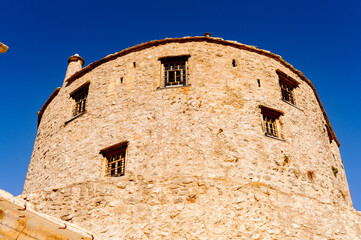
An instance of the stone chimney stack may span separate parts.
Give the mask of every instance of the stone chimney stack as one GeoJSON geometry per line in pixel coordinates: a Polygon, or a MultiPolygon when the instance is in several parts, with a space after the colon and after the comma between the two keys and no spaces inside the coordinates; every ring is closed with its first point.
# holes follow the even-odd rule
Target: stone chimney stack
{"type": "Polygon", "coordinates": [[[7,46],[4,44],[0,42],[0,53],[4,53],[8,50],[8,46],[7,46]]]}
{"type": "Polygon", "coordinates": [[[84,59],[77,54],[73,55],[74,56],[69,57],[68,62],[68,67],[66,73],[65,80],[66,80],[75,73],[81,70],[83,66],[84,62],[84,59]]]}

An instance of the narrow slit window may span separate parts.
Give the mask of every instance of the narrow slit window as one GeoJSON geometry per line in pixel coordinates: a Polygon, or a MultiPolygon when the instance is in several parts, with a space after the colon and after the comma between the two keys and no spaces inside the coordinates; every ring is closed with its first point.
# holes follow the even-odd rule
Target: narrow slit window
{"type": "Polygon", "coordinates": [[[232,61],[232,66],[235,67],[237,66],[237,62],[234,58],[232,61]]]}

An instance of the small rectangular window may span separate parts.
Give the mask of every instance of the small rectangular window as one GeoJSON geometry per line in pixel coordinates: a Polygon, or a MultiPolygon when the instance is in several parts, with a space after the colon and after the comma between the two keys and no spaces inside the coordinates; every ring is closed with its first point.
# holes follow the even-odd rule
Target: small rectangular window
{"type": "Polygon", "coordinates": [[[187,62],[189,57],[188,55],[186,56],[168,57],[162,58],[160,59],[162,63],[163,67],[163,75],[164,87],[177,86],[186,86],[188,81],[187,76],[187,62]]]}
{"type": "Polygon", "coordinates": [[[284,114],[280,111],[270,108],[263,106],[259,106],[261,107],[261,111],[263,118],[263,129],[266,136],[270,136],[279,138],[280,136],[278,126],[278,121],[280,116],[284,114]]]}
{"type": "Polygon", "coordinates": [[[272,117],[267,115],[263,115],[264,127],[265,134],[268,135],[276,137],[278,137],[277,125],[276,121],[278,120],[274,117],[272,117]]]}
{"type": "Polygon", "coordinates": [[[282,94],[282,99],[295,105],[295,101],[293,92],[294,88],[286,83],[282,81],[280,81],[281,92],[282,94]]]}
{"type": "Polygon", "coordinates": [[[117,144],[102,150],[100,152],[105,158],[105,176],[108,177],[116,177],[123,176],[125,173],[125,165],[128,142],[124,142],[117,144]]]}
{"type": "Polygon", "coordinates": [[[281,90],[282,98],[285,101],[290,103],[294,105],[296,105],[296,103],[294,95],[294,90],[299,84],[296,80],[287,75],[279,70],[276,71],[279,77],[279,82],[281,90]]]}
{"type": "Polygon", "coordinates": [[[73,110],[73,116],[76,116],[80,114],[85,112],[86,108],[86,101],[88,93],[89,83],[88,83],[81,87],[71,94],[71,96],[74,100],[75,102],[73,110]]]}
{"type": "Polygon", "coordinates": [[[124,150],[117,153],[113,153],[108,155],[107,157],[106,176],[111,177],[123,176],[125,171],[125,148],[124,150]]]}

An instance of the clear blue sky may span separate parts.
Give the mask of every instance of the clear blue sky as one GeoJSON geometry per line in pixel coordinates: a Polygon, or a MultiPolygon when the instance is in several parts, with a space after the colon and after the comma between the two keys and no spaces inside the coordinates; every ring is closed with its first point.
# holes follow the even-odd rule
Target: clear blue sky
{"type": "Polygon", "coordinates": [[[80,54],[85,60],[85,65],[128,47],[147,41],[169,37],[201,36],[210,31],[213,36],[257,46],[280,55],[312,81],[316,88],[338,138],[341,143],[341,152],[355,208],[361,211],[361,109],[360,105],[361,73],[361,4],[361,0],[295,1],[230,1],[226,0],[218,1],[155,1],[90,1],[75,0],[51,1],[28,1],[0,0],[0,41],[10,47],[8,52],[0,55],[1,104],[0,133],[0,188],[17,195],[21,194],[36,134],[37,112],[55,89],[62,84],[65,74],[68,57],[76,53],[80,54]]]}

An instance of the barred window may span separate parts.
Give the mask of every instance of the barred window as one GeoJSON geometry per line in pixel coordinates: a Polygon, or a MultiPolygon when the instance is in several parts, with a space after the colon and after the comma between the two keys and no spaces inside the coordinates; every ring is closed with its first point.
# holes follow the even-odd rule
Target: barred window
{"type": "Polygon", "coordinates": [[[276,137],[278,137],[277,125],[276,121],[277,119],[273,117],[265,115],[263,115],[264,127],[265,134],[268,135],[276,137]]]}
{"type": "Polygon", "coordinates": [[[163,67],[164,76],[163,74],[164,87],[177,86],[186,86],[188,81],[187,76],[187,63],[189,56],[187,55],[188,56],[168,57],[162,58],[160,59],[162,63],[163,67]]]}
{"type": "Polygon", "coordinates": [[[108,177],[112,177],[123,176],[125,171],[125,153],[126,153],[125,149],[121,149],[123,150],[116,153],[110,154],[106,157],[107,161],[106,170],[106,176],[108,177]]]}
{"type": "Polygon", "coordinates": [[[116,177],[123,176],[125,173],[125,165],[127,148],[128,142],[124,142],[117,144],[102,150],[101,151],[100,153],[105,157],[105,176],[108,177],[116,177]]]}
{"type": "Polygon", "coordinates": [[[283,115],[283,112],[270,108],[263,106],[259,106],[261,107],[261,111],[263,118],[263,129],[266,136],[278,137],[279,138],[280,136],[278,126],[278,121],[280,116],[283,115]]]}
{"type": "Polygon", "coordinates": [[[277,73],[279,77],[279,82],[281,90],[282,98],[285,101],[290,103],[294,105],[296,105],[296,103],[294,95],[294,89],[300,84],[296,80],[287,75],[279,70],[276,70],[277,73]]]}
{"type": "Polygon", "coordinates": [[[282,94],[282,99],[295,105],[295,101],[293,91],[294,89],[295,88],[282,81],[280,81],[281,92],[282,94]]]}
{"type": "Polygon", "coordinates": [[[81,87],[71,94],[71,97],[75,100],[75,104],[73,110],[73,116],[76,116],[80,114],[85,112],[86,106],[86,101],[88,93],[89,83],[88,83],[81,87]]]}

